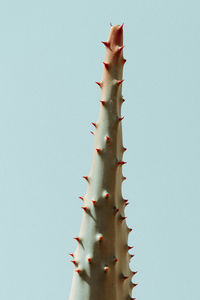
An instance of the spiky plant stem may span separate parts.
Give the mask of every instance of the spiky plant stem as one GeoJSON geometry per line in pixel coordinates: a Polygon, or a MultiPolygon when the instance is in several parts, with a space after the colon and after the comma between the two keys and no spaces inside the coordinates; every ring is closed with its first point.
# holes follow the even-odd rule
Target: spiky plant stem
{"type": "Polygon", "coordinates": [[[122,174],[122,167],[125,163],[122,158],[123,154],[126,149],[123,145],[122,138],[122,125],[121,106],[124,101],[121,94],[123,80],[122,76],[125,60],[123,56],[123,26],[117,25],[111,27],[110,33],[107,42],[103,42],[106,50],[102,80],[96,83],[100,86],[101,92],[101,105],[99,117],[96,123],[91,123],[95,126],[94,139],[94,148],[91,169],[88,176],[83,176],[86,180],[88,185],[86,193],[84,197],[79,197],[84,201],[82,222],[79,236],[75,238],[78,244],[74,254],[69,254],[74,257],[72,261],[75,266],[70,296],[69,300],[127,300],[133,299],[131,295],[132,288],[137,285],[132,283],[132,277],[136,272],[131,271],[129,267],[129,262],[132,257],[128,251],[132,248],[128,244],[128,235],[131,230],[126,223],[124,209],[127,204],[127,200],[123,199],[121,191],[122,182],[126,179],[122,174]]]}

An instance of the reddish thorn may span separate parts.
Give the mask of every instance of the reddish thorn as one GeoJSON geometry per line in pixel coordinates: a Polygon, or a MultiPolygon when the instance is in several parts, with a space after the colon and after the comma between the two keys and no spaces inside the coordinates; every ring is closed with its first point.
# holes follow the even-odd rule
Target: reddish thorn
{"type": "Polygon", "coordinates": [[[127,179],[127,178],[123,176],[122,180],[123,178],[123,181],[127,179]]]}
{"type": "Polygon", "coordinates": [[[130,259],[134,257],[133,253],[131,256],[130,254],[130,259]]]}
{"type": "Polygon", "coordinates": [[[122,30],[124,25],[124,22],[119,28],[119,30],[122,30]]]}
{"type": "Polygon", "coordinates": [[[128,230],[130,233],[133,229],[132,228],[128,228],[128,230]]]}
{"type": "Polygon", "coordinates": [[[121,279],[125,280],[129,278],[129,276],[123,276],[123,278],[121,279]]]}
{"type": "Polygon", "coordinates": [[[69,253],[70,256],[74,257],[74,254],[73,253],[69,253]]]}
{"type": "Polygon", "coordinates": [[[88,182],[89,182],[89,180],[88,176],[83,176],[84,179],[88,182]]]}
{"type": "Polygon", "coordinates": [[[105,106],[105,101],[101,100],[100,103],[101,101],[102,106],[105,106]]]}
{"type": "Polygon", "coordinates": [[[130,300],[136,300],[136,298],[131,297],[130,300]]]}
{"type": "Polygon", "coordinates": [[[80,238],[78,237],[73,238],[78,241],[76,242],[80,242],[80,238]]]}
{"type": "Polygon", "coordinates": [[[90,256],[88,259],[89,264],[90,263],[92,262],[92,258],[90,256]]]}
{"type": "Polygon", "coordinates": [[[93,205],[95,205],[97,201],[93,200],[92,201],[93,205]]]}
{"type": "Polygon", "coordinates": [[[81,271],[80,269],[76,269],[75,272],[77,272],[79,275],[81,271]]]}
{"type": "Polygon", "coordinates": [[[124,80],[118,80],[117,83],[118,86],[122,84],[124,80]]]}
{"type": "Polygon", "coordinates": [[[125,101],[126,100],[122,98],[121,100],[123,104],[125,101]]]}
{"type": "Polygon", "coordinates": [[[101,150],[98,148],[96,148],[97,153],[100,154],[101,150]]]}
{"type": "Polygon", "coordinates": [[[127,203],[129,201],[126,199],[124,199],[124,202],[127,203]]]}
{"type": "Polygon", "coordinates": [[[133,285],[133,288],[137,286],[139,284],[133,283],[132,287],[133,285]]]}
{"type": "Polygon", "coordinates": [[[124,115],[123,117],[120,117],[119,120],[118,118],[119,122],[123,120],[124,119],[124,115]]]}
{"type": "Polygon", "coordinates": [[[106,273],[109,269],[109,267],[107,266],[106,267],[105,265],[104,270],[106,273]]]}
{"type": "Polygon", "coordinates": [[[86,207],[80,207],[86,212],[87,211],[87,207],[85,206],[86,207]]]}
{"type": "Polygon", "coordinates": [[[121,52],[124,48],[126,46],[122,45],[124,46],[120,46],[117,50],[116,52],[117,54],[121,53],[121,52]]]}
{"type": "Polygon", "coordinates": [[[84,200],[84,198],[80,196],[79,195],[79,200],[80,198],[83,202],[84,200]]]}
{"type": "Polygon", "coordinates": [[[116,215],[119,211],[119,208],[116,208],[115,213],[116,215]]]}
{"type": "Polygon", "coordinates": [[[106,141],[109,142],[110,141],[110,137],[106,136],[106,141]]]}
{"type": "Polygon", "coordinates": [[[122,217],[121,215],[120,220],[122,221],[126,219],[128,217],[122,217]]]}
{"type": "Polygon", "coordinates": [[[122,62],[123,66],[125,64],[127,60],[123,58],[122,62]]]}
{"type": "Polygon", "coordinates": [[[106,70],[109,70],[109,63],[107,63],[103,62],[104,66],[105,66],[106,70]]]}
{"type": "Polygon", "coordinates": [[[125,205],[125,208],[128,204],[129,205],[128,201],[125,205]]]}
{"type": "Polygon", "coordinates": [[[110,44],[111,43],[107,42],[102,41],[103,44],[108,48],[110,48],[110,44]]]}
{"type": "Polygon", "coordinates": [[[76,266],[77,264],[78,263],[74,260],[70,261],[76,266]]]}
{"type": "Polygon", "coordinates": [[[98,239],[100,241],[102,241],[103,237],[101,234],[98,239]]]}
{"type": "Polygon", "coordinates": [[[133,246],[128,246],[128,250],[130,250],[134,248],[133,246]]]}
{"type": "Polygon", "coordinates": [[[94,132],[92,131],[89,132],[94,135],[94,132]]]}
{"type": "Polygon", "coordinates": [[[118,259],[116,258],[114,258],[114,263],[118,262],[118,259]]]}
{"type": "Polygon", "coordinates": [[[109,193],[106,193],[105,196],[105,198],[109,198],[109,193]]]}
{"type": "Polygon", "coordinates": [[[128,148],[123,147],[123,151],[124,153],[127,149],[128,148]]]}
{"type": "Polygon", "coordinates": [[[139,272],[136,271],[134,272],[132,271],[133,276],[139,272]]]}
{"type": "Polygon", "coordinates": [[[97,127],[96,123],[92,122],[91,123],[96,129],[97,127]]]}
{"type": "Polygon", "coordinates": [[[102,86],[102,82],[96,82],[96,84],[98,84],[101,88],[102,86]]]}
{"type": "Polygon", "coordinates": [[[119,161],[118,164],[119,165],[123,165],[127,163],[128,162],[123,161],[119,161]]]}

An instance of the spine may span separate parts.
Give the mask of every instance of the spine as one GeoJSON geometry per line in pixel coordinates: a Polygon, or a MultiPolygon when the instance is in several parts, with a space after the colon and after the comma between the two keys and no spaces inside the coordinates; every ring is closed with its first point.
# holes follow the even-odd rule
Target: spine
{"type": "Polygon", "coordinates": [[[89,174],[83,177],[87,182],[87,190],[84,197],[80,197],[83,202],[83,213],[81,226],[79,236],[74,238],[77,242],[77,246],[75,252],[71,254],[73,263],[75,267],[73,275],[72,284],[69,300],[128,300],[132,299],[132,289],[138,284],[132,283],[132,278],[137,272],[130,271],[129,264],[130,260],[133,256],[128,251],[134,247],[128,246],[128,236],[132,229],[127,226],[124,210],[128,204],[128,200],[124,199],[121,190],[122,184],[125,178],[122,173],[122,166],[126,163],[123,159],[123,155],[126,149],[123,145],[122,136],[122,124],[121,107],[124,101],[122,96],[123,68],[126,61],[123,56],[123,25],[116,25],[111,27],[109,36],[107,42],[102,42],[105,46],[106,52],[105,56],[102,79],[100,82],[96,82],[99,86],[101,91],[100,110],[99,116],[96,123],[92,123],[94,126],[94,148],[91,168],[89,174]]]}

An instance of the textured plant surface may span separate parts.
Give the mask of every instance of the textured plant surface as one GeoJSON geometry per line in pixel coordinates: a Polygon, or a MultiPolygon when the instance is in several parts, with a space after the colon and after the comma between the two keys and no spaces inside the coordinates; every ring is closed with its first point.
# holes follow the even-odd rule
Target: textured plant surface
{"type": "Polygon", "coordinates": [[[134,248],[128,245],[128,235],[131,230],[127,225],[124,210],[128,202],[123,197],[121,191],[122,182],[126,179],[122,173],[122,167],[125,163],[123,160],[123,154],[126,149],[123,145],[122,138],[122,127],[121,106],[124,101],[121,93],[123,80],[123,66],[126,61],[123,56],[123,26],[117,25],[111,27],[109,36],[107,42],[102,42],[105,46],[106,52],[104,64],[102,80],[97,83],[101,90],[100,113],[96,123],[92,123],[95,129],[94,133],[94,149],[91,168],[88,176],[83,176],[88,184],[86,194],[80,198],[83,202],[83,216],[79,236],[74,238],[77,242],[77,247],[75,252],[70,254],[75,268],[72,281],[72,285],[69,300],[128,300],[132,299],[132,290],[137,284],[132,283],[132,277],[137,273],[130,270],[129,265],[130,259],[134,256],[129,253],[130,248],[134,248]]]}

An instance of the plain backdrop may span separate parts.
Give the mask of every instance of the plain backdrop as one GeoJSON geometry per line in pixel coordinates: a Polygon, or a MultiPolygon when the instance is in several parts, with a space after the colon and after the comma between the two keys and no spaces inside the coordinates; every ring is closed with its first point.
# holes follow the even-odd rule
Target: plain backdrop
{"type": "Polygon", "coordinates": [[[89,172],[93,147],[92,125],[97,119],[100,106],[100,91],[95,82],[101,80],[105,50],[101,41],[107,40],[111,24],[124,24],[124,56],[127,60],[124,69],[123,95],[126,100],[122,108],[124,146],[128,149],[123,158],[128,162],[122,169],[127,179],[123,184],[123,195],[130,203],[126,210],[127,224],[134,229],[130,235],[129,244],[135,246],[131,268],[138,271],[134,281],[138,284],[132,295],[139,300],[199,300],[200,239],[200,116],[200,20],[199,16],[200,4],[199,0],[147,0],[111,1],[23,0],[2,0],[0,6],[0,279],[0,300],[68,300],[74,266],[68,253],[75,251],[76,243],[73,239],[79,232],[82,213],[80,196],[86,192],[86,183],[81,177],[89,172]]]}

